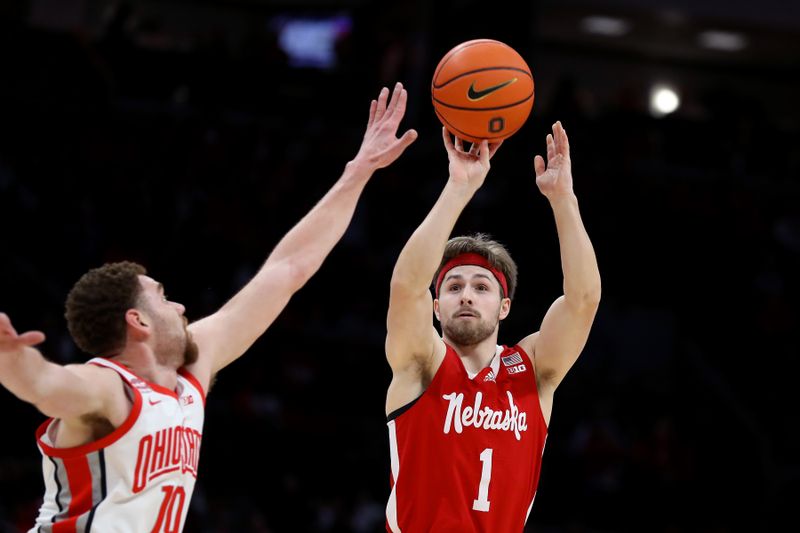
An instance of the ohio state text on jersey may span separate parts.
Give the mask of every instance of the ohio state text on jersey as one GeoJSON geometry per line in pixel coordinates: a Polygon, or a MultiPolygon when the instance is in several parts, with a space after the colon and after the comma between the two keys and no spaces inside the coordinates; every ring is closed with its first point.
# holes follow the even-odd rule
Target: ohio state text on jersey
{"type": "Polygon", "coordinates": [[[173,391],[139,378],[122,365],[107,359],[95,358],[88,362],[115,370],[127,385],[133,404],[127,420],[110,434],[92,443],[72,448],[54,448],[51,436],[58,420],[48,419],[37,431],[38,445],[43,456],[45,495],[36,524],[28,533],[178,533],[182,531],[196,479],[204,416],[204,392],[194,376],[181,368],[179,372],[177,390],[173,391]]]}
{"type": "Polygon", "coordinates": [[[391,492],[387,508],[387,530],[394,533],[443,532],[468,533],[472,532],[509,533],[522,531],[533,503],[538,482],[547,429],[541,410],[532,361],[520,347],[499,346],[490,366],[471,377],[456,352],[448,344],[444,359],[427,389],[418,399],[388,416],[391,465],[391,492]]]}

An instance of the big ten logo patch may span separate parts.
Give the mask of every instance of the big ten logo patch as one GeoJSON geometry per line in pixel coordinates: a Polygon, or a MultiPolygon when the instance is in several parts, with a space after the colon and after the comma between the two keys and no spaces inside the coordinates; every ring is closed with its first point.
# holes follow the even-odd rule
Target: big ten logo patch
{"type": "Polygon", "coordinates": [[[525,364],[520,364],[512,367],[508,367],[507,370],[510,374],[515,374],[519,373],[524,372],[527,368],[525,364]]]}

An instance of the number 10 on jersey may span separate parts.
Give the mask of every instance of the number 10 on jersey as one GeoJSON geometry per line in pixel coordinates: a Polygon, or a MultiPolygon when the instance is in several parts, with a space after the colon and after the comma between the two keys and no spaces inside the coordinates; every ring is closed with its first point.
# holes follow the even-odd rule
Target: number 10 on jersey
{"type": "Polygon", "coordinates": [[[490,485],[492,470],[492,462],[493,448],[486,448],[480,455],[480,460],[482,464],[482,467],[480,483],[478,489],[478,497],[473,502],[472,509],[477,511],[488,512],[490,508],[490,503],[488,499],[489,485],[490,485]]]}
{"type": "Polygon", "coordinates": [[[161,488],[164,496],[155,525],[150,533],[179,533],[181,521],[184,505],[186,501],[186,495],[184,487],[180,486],[170,486],[168,485],[161,488]]]}

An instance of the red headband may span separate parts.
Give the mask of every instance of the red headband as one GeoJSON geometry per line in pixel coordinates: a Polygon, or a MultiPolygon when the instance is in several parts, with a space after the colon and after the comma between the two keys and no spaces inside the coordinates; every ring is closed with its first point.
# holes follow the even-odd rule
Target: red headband
{"type": "Polygon", "coordinates": [[[456,256],[446,263],[440,270],[437,279],[435,288],[436,298],[438,298],[441,285],[447,272],[455,267],[463,265],[472,265],[484,268],[491,272],[501,285],[503,292],[503,297],[508,297],[508,291],[506,278],[502,271],[493,266],[484,256],[476,253],[465,253],[456,256]]]}

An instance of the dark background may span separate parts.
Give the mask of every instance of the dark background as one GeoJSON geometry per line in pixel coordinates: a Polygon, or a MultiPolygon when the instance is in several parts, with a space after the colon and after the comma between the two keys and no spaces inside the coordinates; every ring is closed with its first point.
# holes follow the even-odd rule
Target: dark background
{"type": "MultiPolygon", "coordinates": [[[[400,248],[435,200],[446,179],[447,162],[429,97],[430,78],[440,57],[461,41],[482,37],[504,40],[526,57],[536,81],[536,100],[528,123],[500,150],[486,183],[460,218],[455,233],[486,231],[506,244],[520,267],[520,287],[510,316],[501,329],[501,342],[512,343],[534,330],[561,287],[558,247],[551,210],[534,185],[532,163],[553,120],[561,119],[571,137],[575,188],[603,275],[603,299],[587,348],[557,392],[540,485],[527,530],[545,533],[620,532],[764,532],[795,530],[800,483],[797,403],[800,222],[800,3],[774,0],[754,2],[609,0],[338,2],[29,0],[0,6],[0,305],[19,330],[42,329],[48,337],[41,350],[58,363],[84,360],[66,333],[62,304],[71,285],[84,271],[110,260],[140,260],[194,320],[214,311],[251,277],[280,238],[325,192],[359,148],[370,99],[399,79],[409,90],[409,109],[402,128],[415,127],[421,137],[394,166],[377,173],[362,196],[353,223],[320,270],[249,353],[222,373],[209,398],[200,474],[186,528],[187,532],[381,532],[389,484],[388,441],[383,408],[390,372],[382,352],[389,277],[400,248]],[[292,67],[274,29],[275,16],[350,17],[335,46],[336,65],[326,69],[292,67]],[[648,88],[657,81],[675,84],[684,105],[661,119],[647,113],[648,88]],[[699,47],[697,33],[709,29],[739,31],[749,44],[738,52],[699,47]],[[627,19],[631,31],[622,37],[589,35],[580,28],[587,14],[627,19]]],[[[0,388],[3,423],[0,453],[0,533],[25,531],[33,522],[43,489],[34,431],[44,417],[0,388]]]]}

